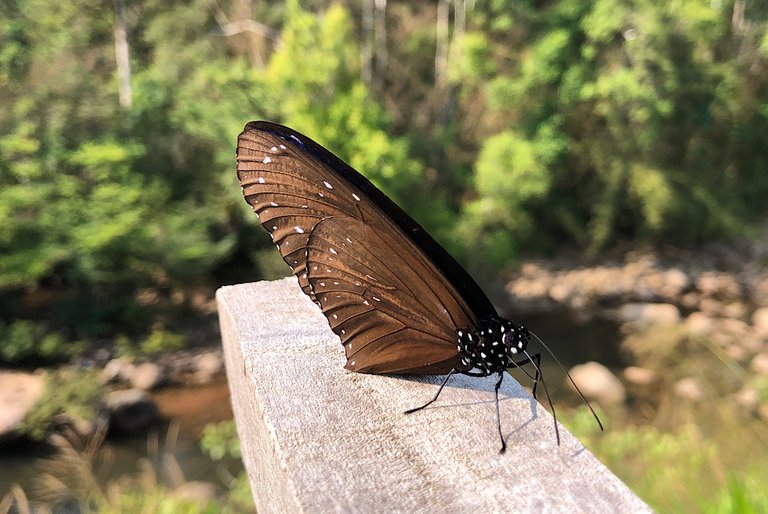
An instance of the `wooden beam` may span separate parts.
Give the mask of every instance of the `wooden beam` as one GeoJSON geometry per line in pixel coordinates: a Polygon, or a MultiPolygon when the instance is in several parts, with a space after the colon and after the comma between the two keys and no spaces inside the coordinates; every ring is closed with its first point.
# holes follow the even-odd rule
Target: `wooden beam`
{"type": "Polygon", "coordinates": [[[493,398],[494,378],[480,379],[463,376],[452,377],[435,406],[407,416],[403,412],[432,398],[442,377],[382,376],[351,373],[342,368],[345,361],[342,347],[318,308],[302,293],[294,277],[276,281],[229,286],[218,289],[217,296],[228,379],[244,461],[259,512],[650,512],[649,508],[561,425],[562,446],[556,444],[551,416],[510,376],[502,387],[502,425],[508,437],[508,452],[500,456],[493,398]]]}

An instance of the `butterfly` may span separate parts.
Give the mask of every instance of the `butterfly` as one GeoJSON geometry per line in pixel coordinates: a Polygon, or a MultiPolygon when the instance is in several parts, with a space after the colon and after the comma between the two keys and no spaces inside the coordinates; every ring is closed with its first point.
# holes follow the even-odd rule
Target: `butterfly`
{"type": "MultiPolygon", "coordinates": [[[[507,368],[533,365],[533,395],[541,382],[554,414],[554,408],[542,377],[539,353],[532,354],[527,351],[532,333],[522,325],[500,317],[488,297],[466,271],[423,228],[361,174],[313,140],[289,128],[266,121],[248,122],[237,141],[237,174],[244,195],[307,296],[319,306],[343,346],[347,358],[345,369],[356,372],[382,374],[447,374],[432,400],[405,413],[417,412],[435,401],[454,372],[479,377],[498,375],[495,385],[497,424],[502,454],[506,449],[499,413],[498,394],[507,368]]],[[[559,434],[555,420],[555,431],[559,444],[559,434]]]]}

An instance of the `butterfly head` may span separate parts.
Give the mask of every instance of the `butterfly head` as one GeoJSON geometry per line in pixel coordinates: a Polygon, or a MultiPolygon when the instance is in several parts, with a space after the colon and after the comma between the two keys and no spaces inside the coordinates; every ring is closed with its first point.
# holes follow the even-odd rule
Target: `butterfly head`
{"type": "Polygon", "coordinates": [[[474,374],[488,375],[505,370],[524,353],[529,341],[530,333],[525,327],[514,322],[500,318],[496,317],[482,320],[471,330],[457,330],[459,357],[463,366],[474,374]]]}

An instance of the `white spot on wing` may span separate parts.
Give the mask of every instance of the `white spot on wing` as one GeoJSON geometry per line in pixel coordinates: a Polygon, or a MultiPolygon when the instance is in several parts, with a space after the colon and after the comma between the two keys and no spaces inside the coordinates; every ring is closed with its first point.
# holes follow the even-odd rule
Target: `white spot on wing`
{"type": "Polygon", "coordinates": [[[337,251],[333,248],[330,248],[330,252],[335,255],[337,255],[337,251]]]}
{"type": "Polygon", "coordinates": [[[258,180],[259,183],[263,184],[265,183],[265,179],[263,177],[259,177],[258,180]]]}
{"type": "Polygon", "coordinates": [[[329,182],[325,181],[324,180],[324,184],[326,188],[330,190],[334,188],[333,187],[329,182]]]}
{"type": "Polygon", "coordinates": [[[356,201],[360,201],[360,197],[354,193],[353,192],[353,197],[356,201]]]}
{"type": "Polygon", "coordinates": [[[304,233],[304,231],[300,226],[296,226],[295,229],[296,232],[300,234],[304,233]]]}
{"type": "Polygon", "coordinates": [[[267,164],[273,161],[271,159],[269,156],[265,156],[263,160],[263,163],[267,164]]]}

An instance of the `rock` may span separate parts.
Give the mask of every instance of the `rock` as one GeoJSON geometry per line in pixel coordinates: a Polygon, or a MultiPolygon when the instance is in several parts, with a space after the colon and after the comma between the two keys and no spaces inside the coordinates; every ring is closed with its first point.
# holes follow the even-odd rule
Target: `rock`
{"type": "Polygon", "coordinates": [[[757,408],[759,400],[758,392],[752,387],[748,386],[744,386],[734,395],[734,399],[739,406],[746,412],[751,414],[755,412],[757,408]]]}
{"type": "Polygon", "coordinates": [[[688,275],[678,268],[671,268],[662,273],[663,281],[659,291],[661,296],[668,299],[677,299],[692,285],[692,281],[688,275]]]}
{"type": "Polygon", "coordinates": [[[715,320],[707,314],[702,312],[693,312],[685,319],[685,327],[688,333],[692,335],[703,336],[709,336],[715,330],[715,320]]]}
{"type": "Polygon", "coordinates": [[[214,352],[208,352],[194,357],[195,378],[198,383],[209,383],[223,370],[223,361],[221,356],[214,352]]]}
{"type": "Polygon", "coordinates": [[[740,344],[731,344],[726,346],[725,350],[727,355],[736,361],[742,363],[746,361],[748,356],[747,350],[740,344]]]}
{"type": "Polygon", "coordinates": [[[742,318],[746,312],[746,307],[743,303],[739,302],[733,302],[722,306],[721,313],[727,318],[731,318],[736,319],[742,318]]]}
{"type": "Polygon", "coordinates": [[[623,374],[626,381],[637,385],[646,386],[656,381],[657,377],[655,370],[636,366],[630,366],[625,368],[623,374]]]}
{"type": "Polygon", "coordinates": [[[703,399],[703,391],[697,379],[693,377],[687,377],[678,381],[674,386],[673,390],[676,395],[682,398],[693,402],[697,402],[703,399]]]}
{"type": "Polygon", "coordinates": [[[567,304],[574,295],[574,288],[569,284],[564,282],[553,284],[549,289],[549,295],[553,300],[559,304],[567,304]]]}
{"type": "Polygon", "coordinates": [[[545,277],[545,278],[549,275],[549,271],[542,268],[540,264],[532,262],[523,263],[520,269],[520,275],[527,278],[538,278],[545,277]]]}
{"type": "Polygon", "coordinates": [[[586,398],[594,400],[604,405],[614,405],[622,403],[626,396],[626,391],[623,385],[619,380],[608,368],[601,364],[594,361],[572,367],[569,372],[573,380],[579,388],[586,398]]]}
{"type": "Polygon", "coordinates": [[[148,391],[156,388],[165,381],[165,374],[161,366],[151,362],[147,362],[134,366],[133,370],[130,375],[130,383],[134,388],[148,391]]]}
{"type": "Polygon", "coordinates": [[[14,438],[14,432],[30,410],[42,397],[45,391],[45,381],[43,375],[12,371],[0,371],[0,442],[14,438]]]}
{"type": "Polygon", "coordinates": [[[505,288],[508,295],[510,303],[519,309],[542,310],[551,306],[551,300],[548,294],[548,285],[546,280],[531,279],[525,278],[519,278],[508,283],[505,288]]]}
{"type": "Polygon", "coordinates": [[[739,338],[746,337],[750,332],[750,327],[744,322],[738,319],[725,318],[725,319],[720,320],[721,327],[729,333],[739,338]]]}
{"type": "Polygon", "coordinates": [[[102,382],[106,384],[115,383],[124,383],[128,381],[133,371],[133,364],[128,359],[122,358],[117,358],[108,361],[100,374],[102,382]]]}
{"type": "Polygon", "coordinates": [[[746,336],[740,340],[740,345],[748,351],[752,355],[759,353],[763,350],[764,346],[763,342],[759,339],[755,337],[750,334],[746,336]]]}
{"type": "Polygon", "coordinates": [[[683,295],[680,300],[681,305],[687,309],[694,310],[698,309],[701,301],[700,296],[694,292],[690,292],[683,295]]]}
{"type": "Polygon", "coordinates": [[[216,499],[218,493],[218,489],[216,485],[210,482],[196,481],[191,481],[185,483],[174,489],[173,494],[178,498],[193,501],[202,504],[206,504],[216,499]]]}
{"type": "Polygon", "coordinates": [[[714,317],[718,317],[722,315],[723,306],[721,302],[712,298],[702,298],[699,302],[698,308],[703,312],[709,315],[714,317]]]}
{"type": "Polygon", "coordinates": [[[764,375],[768,375],[768,353],[759,353],[753,357],[750,364],[750,368],[756,373],[764,375]]]}
{"type": "Polygon", "coordinates": [[[128,432],[134,432],[147,427],[156,419],[158,413],[156,405],[148,393],[142,390],[136,389],[113,391],[108,393],[105,399],[106,407],[110,415],[111,421],[113,426],[121,430],[128,432]]]}
{"type": "Polygon", "coordinates": [[[703,296],[720,300],[737,300],[741,298],[743,294],[742,287],[731,274],[711,271],[702,273],[698,278],[696,282],[696,287],[703,296]]]}
{"type": "Polygon", "coordinates": [[[760,276],[755,278],[751,288],[752,290],[752,296],[756,305],[761,305],[765,306],[768,305],[768,273],[764,271],[760,276]]]}
{"type": "Polygon", "coordinates": [[[768,422],[768,402],[764,402],[757,408],[757,412],[760,418],[767,422],[768,422]]]}
{"type": "Polygon", "coordinates": [[[752,324],[757,335],[764,338],[768,339],[768,307],[763,307],[754,311],[752,318],[752,324]]]}
{"type": "Polygon", "coordinates": [[[677,307],[670,304],[648,303],[627,303],[620,307],[616,312],[620,321],[627,322],[643,326],[660,325],[669,325],[677,323],[680,319],[680,314],[677,307]]]}

